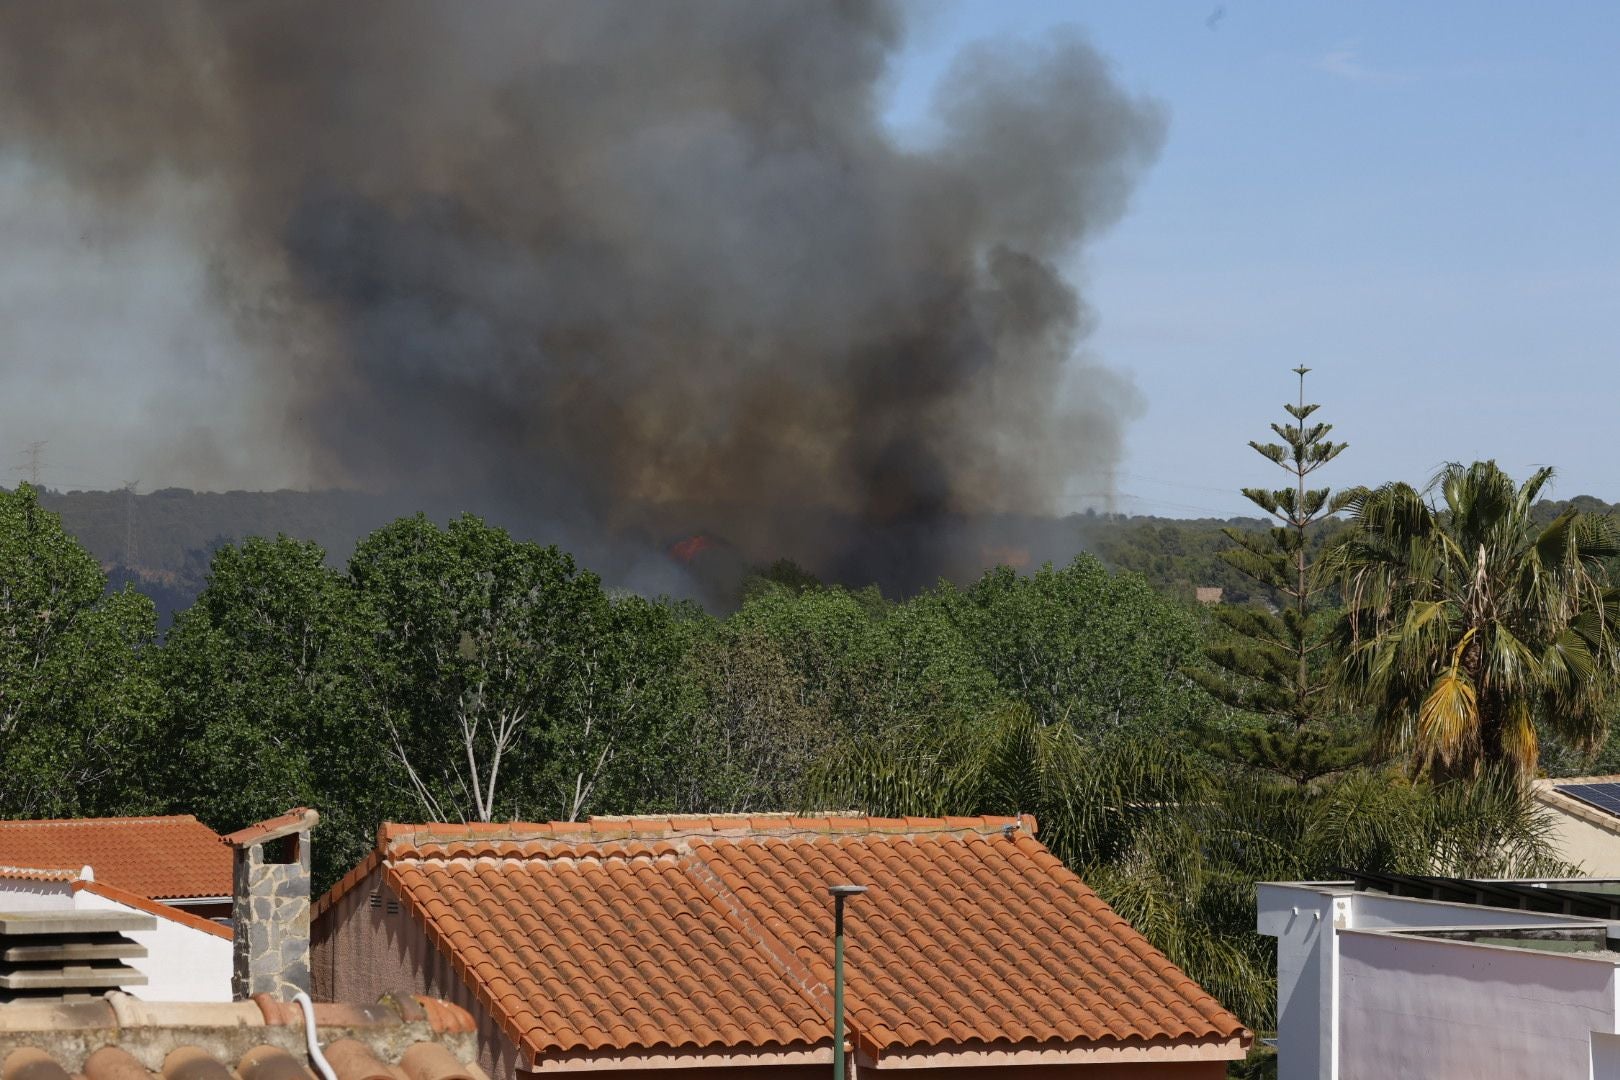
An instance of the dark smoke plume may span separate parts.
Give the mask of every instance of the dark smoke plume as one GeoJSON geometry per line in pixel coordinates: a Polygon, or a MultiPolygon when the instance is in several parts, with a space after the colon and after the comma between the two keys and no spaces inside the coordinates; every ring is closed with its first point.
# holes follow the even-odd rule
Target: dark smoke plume
{"type": "MultiPolygon", "coordinates": [[[[880,96],[903,31],[897,9],[879,3],[754,0],[428,3],[99,3],[20,0],[0,6],[0,135],[8,155],[69,192],[115,250],[153,213],[175,214],[200,265],[204,308],[227,318],[232,346],[169,376],[249,389],[253,421],[238,433],[195,413],[160,428],[168,456],[133,447],[159,470],[190,454],[186,476],[207,478],[209,455],[294,461],[304,483],[411,492],[430,506],[452,500],[576,548],[589,561],[634,578],[634,559],[701,529],[763,559],[787,554],[831,574],[907,586],[973,561],[953,536],[981,514],[1048,512],[1073,475],[1108,475],[1135,397],[1127,383],[1075,355],[1091,316],[1058,265],[1121,212],[1136,173],[1154,156],[1164,129],[1158,110],[1116,87],[1103,60],[1077,37],[974,48],[959,58],[938,92],[934,142],[903,146],[883,127],[880,96]]],[[[123,357],[138,376],[145,345],[123,357]]]]}

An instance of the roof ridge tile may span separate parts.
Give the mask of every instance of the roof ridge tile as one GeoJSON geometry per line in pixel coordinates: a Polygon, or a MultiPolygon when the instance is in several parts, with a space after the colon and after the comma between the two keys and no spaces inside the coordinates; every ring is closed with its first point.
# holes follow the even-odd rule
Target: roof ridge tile
{"type": "Polygon", "coordinates": [[[96,826],[111,824],[156,824],[197,822],[197,818],[191,814],[174,815],[145,815],[51,819],[0,819],[0,829],[25,827],[96,826]]]}
{"type": "Polygon", "coordinates": [[[87,891],[112,901],[211,935],[229,940],[235,937],[231,927],[225,926],[188,911],[144,897],[137,893],[102,882],[81,879],[73,882],[73,892],[87,891]]]}
{"type": "Polygon", "coordinates": [[[0,878],[19,880],[27,880],[69,882],[75,882],[83,879],[87,866],[77,868],[57,867],[37,867],[0,865],[0,878]]]}
{"type": "Polygon", "coordinates": [[[297,832],[311,829],[319,823],[319,814],[314,810],[304,807],[296,807],[280,815],[251,824],[221,837],[223,842],[233,847],[238,847],[261,843],[297,832]]]}
{"type": "Polygon", "coordinates": [[[819,1006],[827,999],[826,986],[801,963],[792,951],[759,920],[724,879],[697,851],[684,865],[688,875],[727,909],[771,959],[777,963],[809,1003],[819,1006]]]}
{"type": "Polygon", "coordinates": [[[459,843],[491,846],[619,840],[690,839],[723,837],[737,839],[832,835],[855,837],[874,834],[919,836],[965,834],[985,835],[1021,829],[1030,835],[1035,820],[1027,815],[1004,817],[913,817],[891,818],[843,813],[814,815],[739,813],[661,817],[621,816],[594,816],[583,822],[429,823],[384,823],[379,829],[378,848],[389,854],[459,843]]]}

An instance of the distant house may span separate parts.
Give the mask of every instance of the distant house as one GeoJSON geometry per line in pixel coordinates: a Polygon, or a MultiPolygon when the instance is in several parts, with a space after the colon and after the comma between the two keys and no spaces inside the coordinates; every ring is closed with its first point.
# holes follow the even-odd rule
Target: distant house
{"type": "Polygon", "coordinates": [[[0,913],[29,914],[52,912],[126,912],[153,916],[146,929],[132,930],[127,935],[145,954],[127,959],[127,964],[145,978],[136,989],[142,998],[155,1001],[227,1001],[231,1000],[232,932],[227,926],[94,879],[88,866],[80,870],[48,870],[0,866],[0,913]]]}
{"type": "Polygon", "coordinates": [[[1260,884],[1257,930],[1277,940],[1279,1080],[1368,1080],[1398,1077],[1535,1077],[1539,1080],[1617,1080],[1620,1075],[1620,945],[1620,881],[1591,879],[1492,881],[1378,875],[1354,881],[1260,884]]]}
{"type": "Polygon", "coordinates": [[[1620,775],[1578,778],[1540,779],[1532,784],[1532,796],[1550,823],[1553,843],[1559,855],[1593,877],[1620,878],[1620,775]]]}
{"type": "Polygon", "coordinates": [[[164,1001],[229,1001],[233,937],[229,924],[232,891],[232,851],[215,832],[190,816],[0,821],[0,912],[13,914],[104,911],[136,913],[154,917],[128,935],[144,953],[126,962],[145,979],[134,989],[145,999],[164,1001]]]}
{"type": "Polygon", "coordinates": [[[1035,839],[1031,818],[888,819],[767,815],[656,819],[593,819],[587,823],[383,826],[377,850],[314,906],[312,972],[317,999],[369,1000],[385,993],[431,993],[464,1005],[477,1021],[484,1067],[495,1078],[584,1071],[707,1070],[692,1074],[821,1078],[831,1062],[832,884],[867,884],[871,891],[848,902],[848,1044],[857,1071],[943,1070],[942,1078],[1211,1078],[1244,1055],[1251,1037],[1239,1021],[1165,958],[1035,839]]]}
{"type": "Polygon", "coordinates": [[[233,891],[232,851],[213,830],[190,815],[168,816],[0,821],[0,866],[47,869],[53,871],[91,869],[87,879],[206,918],[229,918],[233,891]]]}

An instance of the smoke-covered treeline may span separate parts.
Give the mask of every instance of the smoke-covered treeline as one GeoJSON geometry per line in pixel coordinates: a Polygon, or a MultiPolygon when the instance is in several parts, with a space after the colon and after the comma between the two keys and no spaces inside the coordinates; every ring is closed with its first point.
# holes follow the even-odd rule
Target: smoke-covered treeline
{"type": "Polygon", "coordinates": [[[992,711],[1015,701],[1045,725],[1067,721],[1132,732],[1192,719],[1199,707],[1176,671],[1196,653],[1195,622],[1135,577],[1112,577],[1092,558],[1027,579],[1005,569],[964,590],[945,585],[898,604],[776,572],[757,579],[742,609],[721,620],[695,606],[612,591],[560,550],[521,542],[469,515],[442,527],[421,516],[402,518],[366,537],[339,569],[316,544],[284,538],[224,545],[213,554],[206,588],[159,641],[151,602],[130,588],[104,595],[105,577],[27,485],[1,498],[8,654],[0,679],[12,722],[0,812],[27,816],[108,812],[112,807],[182,802],[217,824],[258,818],[280,803],[309,801],[332,811],[320,867],[330,875],[366,846],[379,818],[572,818],[586,813],[789,807],[805,799],[811,771],[840,742],[992,711]]]}
{"type": "Polygon", "coordinates": [[[1047,513],[1073,476],[1107,484],[1136,395],[1126,382],[1078,353],[1093,316],[1064,268],[1086,241],[1121,215],[1136,174],[1155,157],[1165,125],[1158,108],[1118,86],[1105,61],[1076,35],[974,48],[960,56],[937,90],[930,141],[901,143],[883,122],[883,92],[904,33],[900,7],[880,0],[481,3],[63,4],[24,1],[0,9],[0,219],[17,221],[11,260],[35,269],[16,283],[0,343],[12,386],[43,389],[61,377],[127,387],[93,420],[83,407],[53,418],[55,393],[27,393],[34,438],[67,436],[153,482],[201,487],[344,486],[408,493],[413,506],[447,493],[527,532],[543,531],[643,591],[692,591],[659,553],[680,536],[707,530],[761,558],[786,553],[836,578],[927,586],[942,572],[975,573],[987,563],[970,518],[989,511],[1047,513]]]}
{"type": "Polygon", "coordinates": [[[368,536],[339,570],[317,545],[285,538],[222,546],[214,555],[207,588],[159,643],[152,604],[133,590],[107,593],[103,574],[27,487],[0,497],[0,815],[45,816],[169,811],[194,813],[224,831],[304,803],[323,813],[314,856],[322,887],[365,855],[380,820],[569,818],[592,814],[850,808],[882,814],[1035,813],[1045,841],[1191,974],[1258,1028],[1270,1027],[1272,958],[1253,930],[1253,881],[1320,876],[1346,865],[1378,870],[1498,873],[1546,865],[1546,844],[1512,781],[1442,785],[1410,780],[1398,765],[1363,751],[1305,779],[1228,749],[1244,724],[1182,674],[1206,644],[1200,613],[1167,599],[1134,574],[1113,575],[1090,556],[1027,576],[1003,567],[964,589],[944,584],[902,603],[830,587],[781,567],[724,620],[689,605],[612,592],[560,550],[522,543],[470,516],[440,526],[423,517],[402,518],[368,536]]]}

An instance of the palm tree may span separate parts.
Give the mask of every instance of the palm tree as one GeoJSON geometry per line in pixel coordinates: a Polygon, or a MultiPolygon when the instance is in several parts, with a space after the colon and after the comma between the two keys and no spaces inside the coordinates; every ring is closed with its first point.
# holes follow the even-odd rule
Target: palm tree
{"type": "Polygon", "coordinates": [[[1348,504],[1352,527],[1330,555],[1329,566],[1340,580],[1348,641],[1344,677],[1351,692],[1373,707],[1382,736],[1390,745],[1412,750],[1417,765],[1440,777],[1477,775],[1483,766],[1507,765],[1523,781],[1533,773],[1538,759],[1538,723],[1582,747],[1594,747],[1605,732],[1603,705],[1617,674],[1617,593],[1610,586],[1603,562],[1620,552],[1613,525],[1607,518],[1570,509],[1542,526],[1531,510],[1554,471],[1543,467],[1518,487],[1493,461],[1444,467],[1425,494],[1401,482],[1355,493],[1348,504]]]}
{"type": "Polygon", "coordinates": [[[977,716],[900,727],[836,745],[806,785],[804,807],[853,809],[882,816],[1033,813],[1042,842],[1187,973],[1257,1030],[1275,1029],[1274,945],[1255,932],[1255,882],[1339,877],[1343,870],[1494,877],[1572,873],[1553,856],[1548,828],[1527,790],[1499,771],[1489,771],[1476,783],[1415,783],[1385,767],[1359,766],[1306,785],[1278,780],[1266,770],[1201,757],[1184,732],[1083,734],[1068,724],[1041,724],[1027,709],[1012,704],[977,716]]]}

